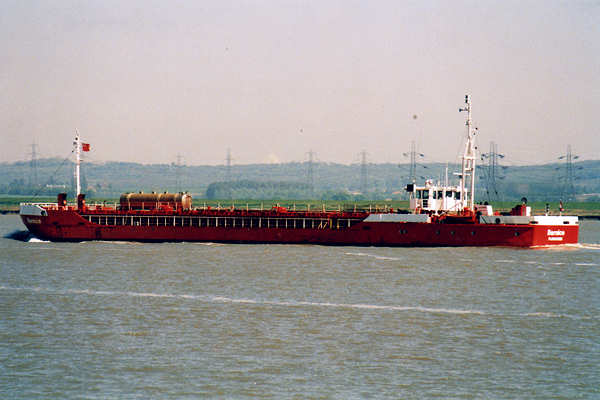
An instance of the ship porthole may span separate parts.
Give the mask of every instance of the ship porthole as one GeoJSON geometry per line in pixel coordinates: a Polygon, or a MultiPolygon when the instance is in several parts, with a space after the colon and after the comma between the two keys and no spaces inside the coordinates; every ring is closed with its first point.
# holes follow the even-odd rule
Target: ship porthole
{"type": "Polygon", "coordinates": [[[44,210],[43,209],[40,213],[41,216],[47,216],[47,212],[44,210]]]}
{"type": "Polygon", "coordinates": [[[496,218],[495,221],[496,224],[500,224],[501,221],[500,218],[496,218]]]}
{"type": "Polygon", "coordinates": [[[514,234],[515,236],[519,236],[521,234],[519,232],[515,232],[514,234]]]}

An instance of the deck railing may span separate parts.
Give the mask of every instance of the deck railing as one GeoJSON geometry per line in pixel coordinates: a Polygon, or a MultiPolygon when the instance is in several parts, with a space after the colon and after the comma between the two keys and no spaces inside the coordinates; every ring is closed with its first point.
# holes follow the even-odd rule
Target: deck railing
{"type": "MultiPolygon", "coordinates": [[[[261,204],[261,207],[249,207],[248,204],[238,204],[210,206],[205,203],[197,207],[192,207],[190,211],[269,211],[277,213],[296,212],[319,213],[362,213],[366,212],[373,213],[380,213],[395,212],[396,210],[386,205],[373,205],[358,207],[344,207],[339,205],[335,208],[327,208],[323,203],[322,207],[316,207],[309,204],[302,206],[295,204],[283,208],[279,203],[268,208],[261,204]]],[[[101,202],[103,203],[88,203],[84,206],[86,211],[96,212],[109,211],[132,212],[150,212],[160,210],[174,212],[179,212],[183,209],[180,204],[174,204],[171,202],[145,203],[143,208],[135,208],[122,207],[120,203],[115,202],[111,203],[101,202]]],[[[20,205],[36,205],[48,210],[78,210],[77,203],[69,203],[60,207],[58,203],[43,203],[25,202],[20,205]]]]}

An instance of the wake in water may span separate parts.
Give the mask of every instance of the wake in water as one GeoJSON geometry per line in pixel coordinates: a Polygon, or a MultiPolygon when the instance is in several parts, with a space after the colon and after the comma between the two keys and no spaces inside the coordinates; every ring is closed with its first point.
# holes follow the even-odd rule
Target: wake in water
{"type": "Polygon", "coordinates": [[[112,240],[86,240],[84,241],[75,242],[78,244],[83,244],[87,245],[92,244],[109,245],[107,246],[114,245],[143,245],[146,243],[134,241],[112,240]]]}
{"type": "MultiPolygon", "coordinates": [[[[552,265],[557,266],[566,265],[569,263],[563,262],[547,262],[531,261],[527,261],[509,260],[501,259],[499,260],[494,260],[494,262],[499,263],[517,263],[532,265],[552,265]]],[[[573,265],[580,266],[597,266],[600,264],[594,263],[573,263],[573,265]]]]}
{"type": "Polygon", "coordinates": [[[583,249],[594,250],[600,250],[600,244],[592,243],[576,243],[572,244],[552,245],[546,245],[534,246],[530,247],[531,249],[538,250],[558,251],[573,250],[583,249]]]}
{"type": "Polygon", "coordinates": [[[31,236],[32,236],[29,231],[25,230],[26,231],[14,231],[5,235],[4,238],[9,239],[11,239],[21,241],[28,241],[31,236]]]}
{"type": "Polygon", "coordinates": [[[33,236],[29,238],[30,239],[26,241],[29,243],[50,243],[50,241],[38,239],[37,237],[33,236]]]}
{"type": "Polygon", "coordinates": [[[574,246],[578,248],[596,250],[600,250],[600,244],[596,244],[592,243],[593,244],[582,243],[578,243],[578,244],[571,245],[574,246]]]}
{"type": "Polygon", "coordinates": [[[26,230],[21,231],[21,230],[17,231],[14,231],[5,235],[4,238],[9,239],[11,239],[24,242],[39,243],[41,242],[46,243],[50,241],[48,241],[43,240],[39,239],[26,230]]]}
{"type": "Polygon", "coordinates": [[[151,298],[175,298],[213,303],[223,303],[247,305],[264,305],[284,307],[300,307],[333,308],[385,311],[418,312],[434,314],[469,315],[508,317],[512,316],[542,318],[594,319],[599,317],[581,316],[576,316],[565,314],[558,314],[550,312],[541,312],[525,313],[514,315],[506,315],[475,310],[468,310],[424,307],[418,306],[404,306],[384,305],[318,302],[300,301],[278,301],[235,298],[220,296],[180,294],[137,292],[97,291],[85,289],[74,289],[58,290],[49,288],[33,287],[12,287],[0,286],[0,291],[14,291],[44,293],[63,295],[69,295],[73,294],[95,296],[121,296],[151,298]]]}
{"type": "Polygon", "coordinates": [[[381,256],[364,253],[356,253],[346,252],[345,255],[363,257],[370,257],[379,260],[388,260],[397,261],[401,260],[400,258],[381,256]]]}

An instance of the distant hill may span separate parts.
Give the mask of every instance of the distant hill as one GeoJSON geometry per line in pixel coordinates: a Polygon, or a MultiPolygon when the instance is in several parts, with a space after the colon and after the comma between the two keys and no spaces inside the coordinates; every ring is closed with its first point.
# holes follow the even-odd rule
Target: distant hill
{"type": "MultiPolygon", "coordinates": [[[[308,163],[260,164],[236,165],[231,168],[231,183],[227,185],[227,170],[225,166],[177,166],[173,164],[143,164],[119,162],[84,163],[82,167],[82,185],[89,197],[114,198],[127,191],[187,191],[197,198],[207,197],[207,190],[213,184],[208,197],[218,197],[226,194],[234,198],[303,198],[333,198],[337,197],[363,199],[400,199],[406,197],[403,190],[408,180],[409,164],[367,164],[367,193],[360,193],[361,166],[330,163],[313,163],[314,188],[307,179],[308,163]]],[[[524,196],[531,200],[552,201],[569,196],[565,191],[565,164],[555,164],[501,167],[496,172],[495,188],[487,181],[488,172],[486,167],[478,167],[477,200],[517,200],[524,196]]],[[[37,184],[30,162],[0,163],[0,194],[41,195],[53,195],[61,191],[73,192],[73,162],[54,158],[37,160],[37,184]]],[[[573,163],[574,178],[573,183],[578,200],[600,200],[600,160],[573,163]]],[[[418,164],[416,181],[421,182],[426,178],[443,181],[445,175],[445,163],[418,164]]],[[[460,167],[451,163],[448,167],[451,181],[456,178],[452,173],[460,167]]]]}

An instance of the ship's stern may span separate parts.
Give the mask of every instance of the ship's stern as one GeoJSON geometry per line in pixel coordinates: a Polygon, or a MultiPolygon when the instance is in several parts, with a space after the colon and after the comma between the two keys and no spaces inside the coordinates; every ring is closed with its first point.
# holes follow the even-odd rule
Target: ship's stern
{"type": "Polygon", "coordinates": [[[48,223],[48,212],[41,204],[21,203],[20,206],[20,210],[19,214],[24,224],[32,234],[39,238],[43,238],[47,237],[46,230],[48,223]]]}

